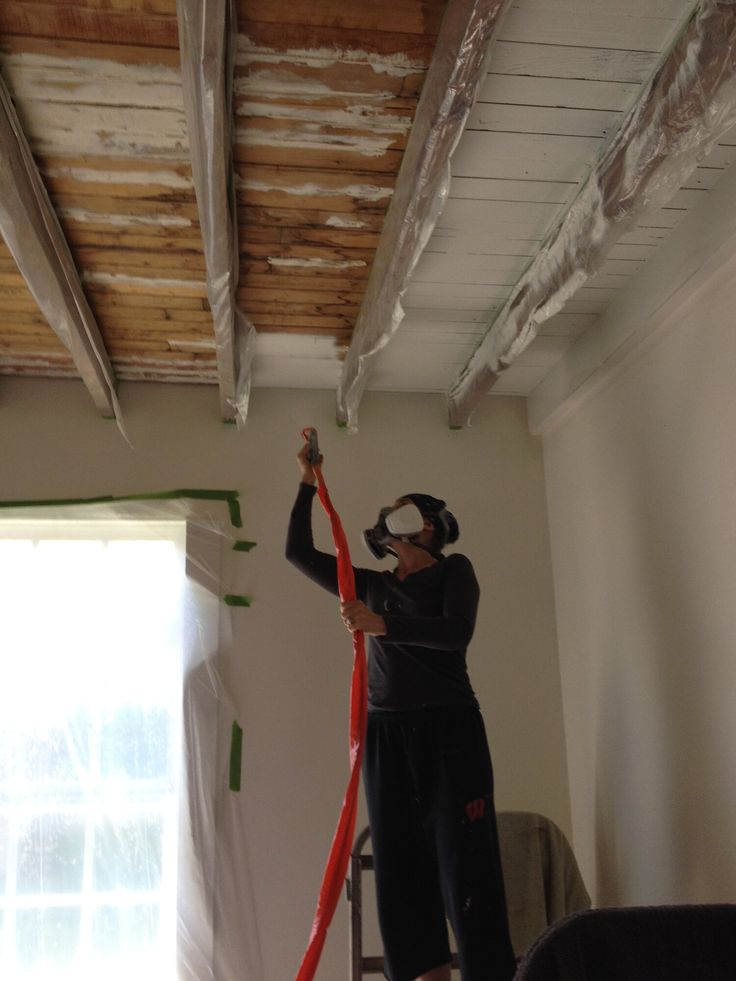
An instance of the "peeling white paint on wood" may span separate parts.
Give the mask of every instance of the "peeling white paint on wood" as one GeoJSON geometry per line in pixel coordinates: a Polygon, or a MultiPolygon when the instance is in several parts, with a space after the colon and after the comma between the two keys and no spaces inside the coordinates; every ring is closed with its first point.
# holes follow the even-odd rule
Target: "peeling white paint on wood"
{"type": "Polygon", "coordinates": [[[269,264],[275,267],[338,269],[364,267],[368,264],[363,260],[333,260],[315,257],[299,258],[268,257],[267,260],[269,264]]]}
{"type": "Polygon", "coordinates": [[[395,98],[395,94],[390,90],[369,92],[354,89],[336,89],[317,79],[307,79],[287,71],[275,71],[263,70],[251,72],[246,78],[236,78],[234,82],[234,92],[236,96],[256,97],[266,99],[292,98],[305,103],[311,100],[317,100],[329,97],[333,99],[358,100],[366,104],[386,102],[395,98]]]}
{"type": "Polygon", "coordinates": [[[357,153],[367,157],[381,157],[392,145],[394,139],[364,135],[360,133],[346,133],[340,134],[320,131],[320,127],[305,123],[301,132],[292,130],[261,130],[250,126],[237,128],[236,141],[239,145],[282,147],[290,151],[338,149],[357,153]]]}
{"type": "Polygon", "coordinates": [[[277,192],[299,197],[332,197],[344,195],[360,200],[371,202],[377,202],[389,197],[393,194],[393,188],[368,184],[349,184],[342,187],[326,187],[314,183],[298,184],[289,183],[277,184],[271,184],[261,181],[236,177],[236,188],[264,193],[277,192]]]}
{"type": "Polygon", "coordinates": [[[401,52],[384,55],[359,49],[322,48],[318,49],[290,49],[283,51],[255,44],[249,37],[241,34],[238,38],[237,65],[245,66],[255,61],[260,62],[289,63],[322,68],[331,65],[341,64],[364,65],[369,66],[375,73],[399,77],[404,77],[425,71],[427,66],[423,60],[413,59],[401,52]]]}
{"type": "Polygon", "coordinates": [[[160,185],[174,189],[193,190],[193,181],[191,177],[179,173],[173,169],[169,170],[99,169],[70,166],[52,166],[41,170],[45,175],[54,178],[70,178],[81,183],[93,183],[118,185],[160,185]]]}
{"type": "Polygon", "coordinates": [[[401,115],[387,112],[372,106],[352,106],[341,109],[326,109],[309,106],[288,106],[250,102],[241,102],[236,109],[236,115],[253,118],[263,118],[296,121],[306,124],[372,131],[378,133],[393,133],[406,134],[411,127],[412,121],[408,114],[401,115]]]}
{"type": "Polygon", "coordinates": [[[173,339],[167,339],[166,344],[174,351],[185,351],[216,350],[216,339],[189,340],[173,339]]]}
{"type": "Polygon", "coordinates": [[[137,64],[108,59],[77,57],[65,57],[29,52],[19,52],[0,55],[0,66],[14,96],[21,102],[37,100],[42,97],[45,102],[79,105],[117,105],[131,108],[172,109],[183,111],[180,72],[173,67],[146,62],[137,64]]]}
{"type": "Polygon", "coordinates": [[[163,278],[130,276],[131,275],[93,271],[84,271],[81,278],[84,282],[103,285],[129,285],[176,291],[190,291],[195,288],[199,294],[205,287],[205,283],[192,280],[183,280],[163,278]]]}
{"type": "Polygon", "coordinates": [[[60,57],[23,52],[5,55],[0,61],[28,138],[35,152],[52,155],[111,154],[188,159],[188,143],[179,72],[171,67],[152,64],[129,64],[105,59],[60,57]]]}
{"type": "Polygon", "coordinates": [[[20,103],[19,110],[27,136],[35,152],[51,155],[111,155],[173,159],[183,161],[188,159],[188,139],[183,110],[145,109],[115,105],[84,106],[51,104],[47,102],[26,100],[20,103]]]}
{"type": "Polygon", "coordinates": [[[59,216],[75,222],[83,223],[104,224],[114,226],[126,227],[139,225],[148,226],[152,225],[166,227],[189,227],[193,224],[189,218],[178,216],[160,214],[136,215],[105,214],[98,212],[93,212],[80,208],[66,207],[57,209],[59,216]]]}
{"type": "Polygon", "coordinates": [[[358,218],[352,216],[335,214],[328,217],[325,222],[327,226],[339,228],[357,229],[366,227],[367,223],[358,218]]]}

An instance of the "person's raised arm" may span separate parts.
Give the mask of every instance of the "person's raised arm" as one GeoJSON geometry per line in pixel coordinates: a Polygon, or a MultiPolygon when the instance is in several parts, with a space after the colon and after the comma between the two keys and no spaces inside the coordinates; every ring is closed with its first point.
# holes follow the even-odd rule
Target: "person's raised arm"
{"type": "Polygon", "coordinates": [[[339,595],[337,579],[337,566],[335,556],[319,551],[314,547],[311,522],[312,504],[316,491],[316,475],[308,456],[310,445],[307,441],[299,451],[297,458],[301,479],[296,499],[291,512],[286,541],[286,559],[315,582],[335,595],[339,595]]]}

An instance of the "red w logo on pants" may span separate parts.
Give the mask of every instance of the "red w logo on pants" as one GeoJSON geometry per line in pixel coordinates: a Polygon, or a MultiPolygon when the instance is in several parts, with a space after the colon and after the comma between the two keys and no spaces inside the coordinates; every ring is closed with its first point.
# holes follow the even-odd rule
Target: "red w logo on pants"
{"type": "Polygon", "coordinates": [[[482,798],[481,798],[468,802],[465,807],[465,813],[469,821],[472,822],[479,820],[485,815],[485,800],[482,798]]]}

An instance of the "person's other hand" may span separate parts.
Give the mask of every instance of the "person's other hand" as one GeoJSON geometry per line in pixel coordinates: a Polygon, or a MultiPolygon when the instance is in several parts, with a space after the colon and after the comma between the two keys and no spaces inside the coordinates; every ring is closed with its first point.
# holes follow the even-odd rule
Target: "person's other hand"
{"type": "Polygon", "coordinates": [[[374,613],[361,601],[353,600],[341,604],[341,614],[343,621],[350,632],[361,631],[372,636],[380,636],[386,634],[386,625],[383,617],[374,613]]]}

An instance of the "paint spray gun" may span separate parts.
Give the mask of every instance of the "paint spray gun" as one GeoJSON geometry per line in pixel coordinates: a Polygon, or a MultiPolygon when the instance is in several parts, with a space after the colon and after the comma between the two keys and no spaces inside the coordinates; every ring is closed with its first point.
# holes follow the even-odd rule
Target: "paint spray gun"
{"type": "Polygon", "coordinates": [[[320,464],[322,460],[322,456],[319,449],[317,430],[311,426],[302,430],[302,435],[309,443],[309,448],[307,452],[306,459],[313,467],[320,464]]]}

